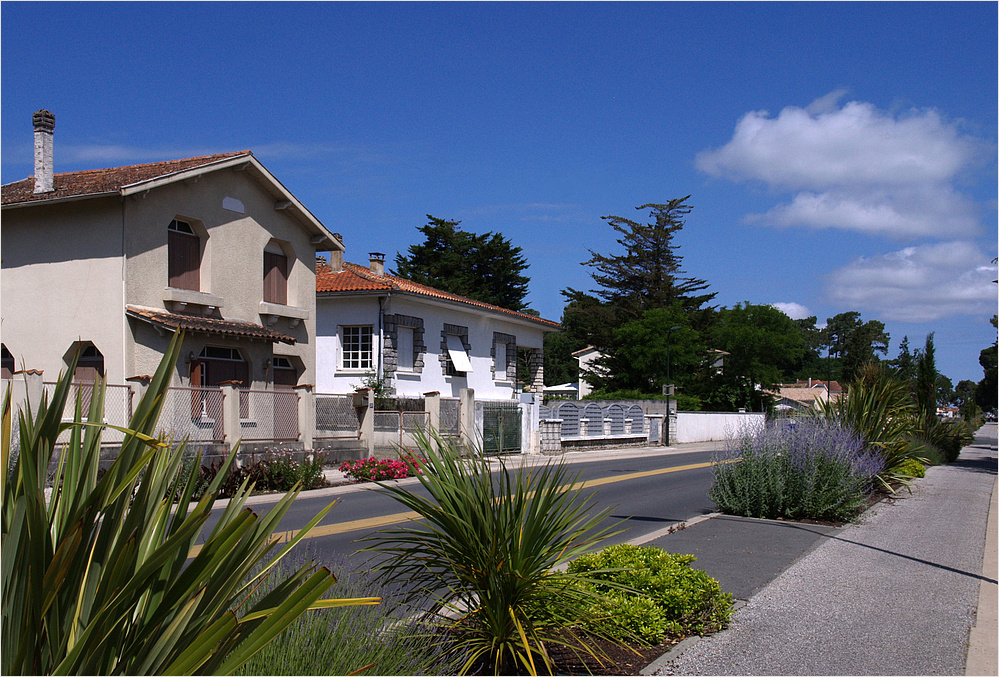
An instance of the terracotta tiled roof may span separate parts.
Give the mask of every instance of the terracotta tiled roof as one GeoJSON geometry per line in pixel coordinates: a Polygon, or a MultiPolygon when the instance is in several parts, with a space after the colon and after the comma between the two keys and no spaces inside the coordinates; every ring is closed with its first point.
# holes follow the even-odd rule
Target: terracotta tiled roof
{"type": "Polygon", "coordinates": [[[351,263],[344,262],[342,272],[333,272],[328,265],[318,264],[316,270],[316,285],[317,293],[344,293],[378,291],[395,291],[446,300],[527,320],[555,329],[561,328],[559,323],[536,316],[514,311],[447,292],[388,274],[376,275],[367,267],[351,263]]]}
{"type": "Polygon", "coordinates": [[[94,195],[116,192],[126,186],[244,155],[251,155],[250,151],[224,153],[192,158],[134,165],[54,174],[55,191],[34,195],[34,178],[30,177],[1,187],[3,205],[94,195]]]}
{"type": "Polygon", "coordinates": [[[170,313],[128,305],[126,309],[126,315],[172,331],[183,330],[213,334],[237,338],[242,338],[295,344],[295,338],[249,322],[170,313]]]}

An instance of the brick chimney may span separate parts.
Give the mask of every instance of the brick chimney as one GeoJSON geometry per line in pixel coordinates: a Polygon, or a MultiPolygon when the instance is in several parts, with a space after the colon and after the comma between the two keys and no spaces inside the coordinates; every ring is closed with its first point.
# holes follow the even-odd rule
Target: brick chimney
{"type": "Polygon", "coordinates": [[[369,252],[370,268],[372,273],[379,276],[384,275],[384,268],[385,254],[378,252],[369,252]]]}
{"type": "Polygon", "coordinates": [[[35,181],[34,190],[35,195],[54,191],[53,141],[54,127],[54,114],[44,109],[33,114],[34,137],[34,177],[35,181]]]}

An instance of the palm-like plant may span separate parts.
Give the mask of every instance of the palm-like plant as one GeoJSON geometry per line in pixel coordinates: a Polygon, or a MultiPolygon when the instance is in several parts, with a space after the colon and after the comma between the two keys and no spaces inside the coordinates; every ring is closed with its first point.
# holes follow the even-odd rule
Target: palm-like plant
{"type": "Polygon", "coordinates": [[[434,611],[441,615],[457,650],[468,656],[461,673],[484,667],[497,675],[553,669],[546,645],[554,644],[596,655],[594,648],[569,631],[593,605],[596,594],[572,583],[590,577],[560,570],[560,566],[588,550],[610,535],[610,527],[597,527],[610,511],[604,510],[591,516],[592,496],[580,496],[577,481],[561,464],[512,471],[503,466],[494,478],[489,463],[476,453],[462,455],[466,450],[434,433],[418,436],[419,454],[426,459],[424,471],[418,477],[429,499],[396,485],[382,488],[426,521],[380,532],[368,539],[377,543],[367,549],[386,555],[377,568],[406,583],[407,602],[428,595],[434,611]]]}
{"type": "MultiPolygon", "coordinates": [[[[116,461],[99,480],[104,384],[94,389],[86,421],[79,396],[73,422],[61,421],[71,388],[69,376],[62,375],[50,399],[44,396],[36,413],[19,414],[20,454],[11,460],[11,390],[4,395],[2,423],[2,633],[2,670],[4,674],[92,674],[231,673],[308,609],[359,603],[377,603],[377,599],[320,600],[336,579],[328,569],[311,565],[297,570],[246,610],[239,603],[330,508],[332,503],[253,576],[249,574],[277,546],[274,530],[299,491],[297,486],[262,519],[243,505],[252,487],[244,483],[195,555],[191,552],[210,514],[222,472],[197,504],[190,503],[198,473],[180,480],[183,446],[172,448],[152,436],[183,338],[177,333],[129,424],[116,461]],[[58,464],[50,496],[46,497],[46,477],[57,450],[57,437],[68,429],[69,441],[58,449],[58,464]]],[[[226,461],[227,470],[235,457],[234,449],[226,461]]]]}
{"type": "Polygon", "coordinates": [[[916,439],[921,431],[917,416],[917,412],[906,384],[894,378],[877,365],[866,365],[855,382],[849,385],[844,396],[835,401],[825,401],[817,405],[821,414],[836,419],[859,433],[867,445],[878,450],[885,461],[885,468],[879,476],[887,488],[885,480],[902,481],[896,470],[909,458],[919,458],[924,449],[916,439]]]}

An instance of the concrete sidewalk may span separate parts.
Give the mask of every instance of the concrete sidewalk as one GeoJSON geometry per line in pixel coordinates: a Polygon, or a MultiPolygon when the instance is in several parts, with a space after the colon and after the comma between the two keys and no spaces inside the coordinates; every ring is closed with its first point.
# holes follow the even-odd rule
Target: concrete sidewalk
{"type": "Polygon", "coordinates": [[[857,523],[834,529],[778,522],[715,517],[655,541],[669,551],[700,553],[696,565],[719,579],[723,588],[750,600],[735,614],[728,630],[684,645],[654,664],[658,674],[771,675],[875,675],[996,674],[996,427],[992,424],[981,430],[975,444],[964,449],[957,463],[929,469],[910,494],[902,492],[897,499],[876,505],[857,523]]]}

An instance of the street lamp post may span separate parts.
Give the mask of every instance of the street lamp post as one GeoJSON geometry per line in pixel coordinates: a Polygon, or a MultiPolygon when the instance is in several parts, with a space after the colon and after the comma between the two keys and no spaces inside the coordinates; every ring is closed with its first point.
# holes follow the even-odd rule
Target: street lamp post
{"type": "Polygon", "coordinates": [[[670,398],[671,394],[670,369],[670,354],[669,350],[670,344],[670,338],[672,331],[682,328],[679,326],[674,326],[667,329],[666,340],[666,406],[665,429],[665,446],[670,446],[670,398]]]}

